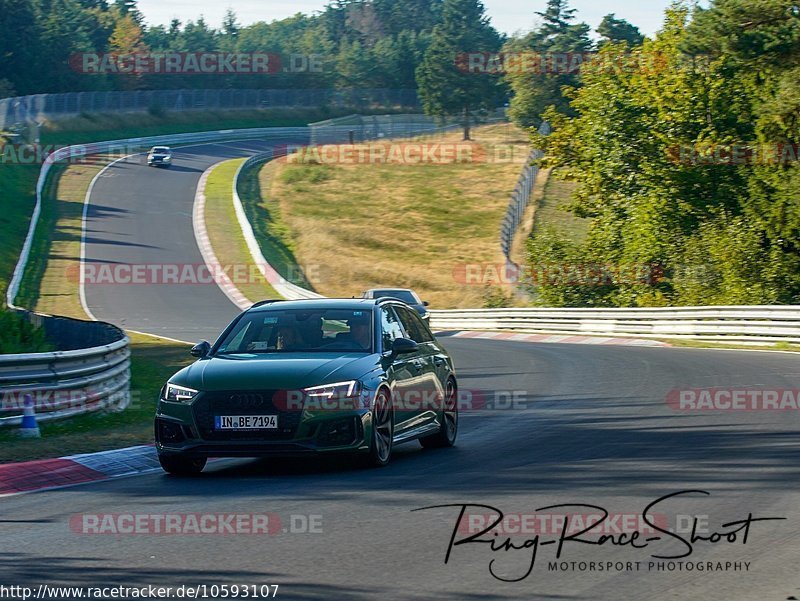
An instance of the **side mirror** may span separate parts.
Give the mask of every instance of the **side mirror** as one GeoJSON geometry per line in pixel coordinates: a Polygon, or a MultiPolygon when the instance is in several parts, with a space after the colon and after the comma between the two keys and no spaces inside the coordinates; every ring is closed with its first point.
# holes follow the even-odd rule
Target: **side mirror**
{"type": "Polygon", "coordinates": [[[406,338],[396,338],[392,344],[392,353],[394,356],[413,353],[419,350],[419,346],[417,342],[406,338]]]}
{"type": "Polygon", "coordinates": [[[210,353],[211,347],[210,343],[204,340],[192,347],[190,352],[192,356],[200,358],[204,358],[210,353]]]}
{"type": "Polygon", "coordinates": [[[428,301],[423,301],[423,306],[428,307],[430,305],[428,301]]]}

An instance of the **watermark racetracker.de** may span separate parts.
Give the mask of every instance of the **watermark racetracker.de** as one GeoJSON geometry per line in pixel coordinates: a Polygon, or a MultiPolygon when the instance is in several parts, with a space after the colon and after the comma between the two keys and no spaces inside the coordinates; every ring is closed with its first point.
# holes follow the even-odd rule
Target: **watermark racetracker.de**
{"type": "Polygon", "coordinates": [[[127,75],[205,75],[240,74],[273,75],[283,73],[299,74],[304,73],[320,73],[324,71],[323,56],[315,54],[283,54],[271,52],[232,53],[228,52],[148,52],[126,53],[97,53],[88,52],[73,54],[69,59],[70,68],[79,73],[90,75],[116,74],[127,75]]]}

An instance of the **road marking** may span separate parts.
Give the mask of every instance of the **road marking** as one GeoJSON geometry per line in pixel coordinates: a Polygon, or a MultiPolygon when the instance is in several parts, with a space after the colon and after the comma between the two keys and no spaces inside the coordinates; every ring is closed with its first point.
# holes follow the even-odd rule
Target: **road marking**
{"type": "Polygon", "coordinates": [[[88,213],[88,209],[91,203],[91,195],[95,185],[98,180],[106,171],[117,163],[126,159],[143,153],[134,153],[115,160],[105,166],[93,177],[88,188],[84,199],[81,224],[80,258],[79,265],[79,296],[82,308],[89,319],[93,321],[99,321],[95,316],[89,307],[86,299],[85,288],[85,274],[84,265],[86,257],[86,224],[88,213]]]}
{"type": "Polygon", "coordinates": [[[206,199],[205,190],[207,180],[211,172],[225,160],[208,168],[201,176],[196,189],[192,217],[194,233],[196,242],[204,261],[210,272],[219,275],[214,281],[229,300],[241,311],[250,308],[253,304],[236,286],[222,267],[212,247],[208,234],[204,215],[206,199]]]}
{"type": "Polygon", "coordinates": [[[497,332],[471,331],[459,331],[449,337],[501,341],[542,343],[549,344],[553,343],[568,344],[595,345],[642,346],[651,347],[669,347],[670,345],[664,342],[651,340],[586,336],[534,334],[520,334],[497,332]]]}

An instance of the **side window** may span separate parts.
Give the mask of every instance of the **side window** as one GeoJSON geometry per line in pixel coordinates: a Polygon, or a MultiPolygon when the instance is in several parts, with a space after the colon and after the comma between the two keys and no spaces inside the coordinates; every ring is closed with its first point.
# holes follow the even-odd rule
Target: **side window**
{"type": "Polygon", "coordinates": [[[403,326],[409,337],[417,343],[431,342],[433,338],[426,328],[417,314],[412,310],[405,307],[398,306],[396,309],[403,326]]]}
{"type": "Polygon", "coordinates": [[[404,333],[400,323],[394,311],[389,307],[385,307],[381,309],[381,332],[383,349],[386,350],[390,348],[392,343],[395,339],[404,337],[404,333]]]}
{"type": "Polygon", "coordinates": [[[417,331],[419,332],[420,338],[418,341],[415,337],[415,341],[422,342],[432,342],[436,340],[429,328],[425,323],[417,312],[412,310],[413,311],[409,311],[412,321],[417,324],[417,331]]]}

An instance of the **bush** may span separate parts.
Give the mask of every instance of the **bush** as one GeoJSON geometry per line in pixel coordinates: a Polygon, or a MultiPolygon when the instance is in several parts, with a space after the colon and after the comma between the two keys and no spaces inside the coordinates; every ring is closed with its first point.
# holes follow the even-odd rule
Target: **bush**
{"type": "Polygon", "coordinates": [[[21,315],[6,311],[0,311],[0,354],[31,353],[52,351],[55,347],[47,339],[43,329],[36,327],[21,315]]]}
{"type": "Polygon", "coordinates": [[[281,181],[286,184],[310,183],[314,184],[324,182],[330,179],[330,175],[326,166],[321,166],[314,163],[310,163],[300,166],[295,166],[287,168],[281,175],[281,181]]]}
{"type": "Polygon", "coordinates": [[[483,308],[490,309],[508,308],[514,306],[515,302],[513,294],[497,286],[488,286],[483,293],[483,308]]]}

